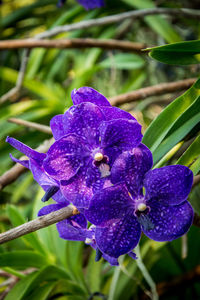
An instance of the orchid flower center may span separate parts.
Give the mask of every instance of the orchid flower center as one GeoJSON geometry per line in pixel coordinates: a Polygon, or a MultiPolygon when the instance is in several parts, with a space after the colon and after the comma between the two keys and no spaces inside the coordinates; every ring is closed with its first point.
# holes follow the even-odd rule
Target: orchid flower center
{"type": "Polygon", "coordinates": [[[154,225],[148,215],[150,211],[151,210],[149,206],[147,206],[145,202],[145,198],[143,197],[139,197],[141,198],[136,199],[135,206],[135,211],[134,213],[137,218],[139,223],[143,226],[144,230],[148,231],[154,228],[154,225]]]}
{"type": "Polygon", "coordinates": [[[101,152],[97,152],[94,156],[94,160],[100,162],[98,161],[102,161],[104,157],[102,153],[101,152]]]}
{"type": "Polygon", "coordinates": [[[101,174],[101,178],[104,178],[109,176],[110,174],[110,167],[108,163],[109,159],[108,157],[101,152],[100,151],[93,154],[93,165],[98,168],[99,168],[99,170],[101,174]]]}
{"type": "Polygon", "coordinates": [[[147,208],[146,204],[145,203],[141,203],[137,206],[137,210],[140,212],[144,212],[147,208]]]}

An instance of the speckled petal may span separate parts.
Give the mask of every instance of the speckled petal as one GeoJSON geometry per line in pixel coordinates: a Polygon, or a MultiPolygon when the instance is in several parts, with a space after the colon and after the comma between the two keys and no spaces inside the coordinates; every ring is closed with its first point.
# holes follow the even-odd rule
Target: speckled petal
{"type": "Polygon", "coordinates": [[[102,7],[103,5],[104,7],[104,0],[78,0],[79,3],[87,10],[98,8],[102,7]]]}
{"type": "Polygon", "coordinates": [[[149,204],[151,209],[148,215],[149,218],[154,225],[154,228],[149,230],[143,230],[146,235],[150,238],[157,241],[171,241],[185,234],[189,229],[192,224],[193,218],[193,210],[189,202],[187,201],[175,206],[165,206],[159,202],[154,199],[149,204]]]}
{"type": "MultiPolygon", "coordinates": [[[[18,163],[31,170],[32,173],[34,178],[38,183],[44,190],[45,192],[48,191],[49,188],[53,186],[59,186],[59,183],[55,180],[54,179],[49,177],[45,172],[43,168],[39,162],[32,159],[28,160],[19,160],[14,157],[10,154],[11,159],[15,162],[18,163]]],[[[62,194],[60,190],[59,190],[50,198],[53,198],[56,202],[61,203],[70,204],[62,194]]]]}
{"type": "Polygon", "coordinates": [[[99,134],[98,129],[100,124],[105,118],[99,107],[92,103],[86,102],[70,107],[72,108],[68,109],[64,115],[63,123],[65,132],[72,133],[74,133],[84,139],[86,143],[90,144],[93,148],[95,144],[96,145],[99,145],[99,134]]]}
{"type": "Polygon", "coordinates": [[[96,192],[92,199],[91,198],[89,209],[85,211],[86,218],[93,224],[96,225],[105,226],[105,222],[106,222],[112,219],[115,219],[123,217],[127,212],[128,209],[131,204],[131,199],[128,194],[128,192],[125,185],[116,185],[111,187],[103,189],[98,192],[96,192]]]}
{"type": "Polygon", "coordinates": [[[141,191],[143,180],[144,174],[152,168],[153,161],[151,152],[145,145],[141,144],[135,148],[130,151],[123,152],[122,154],[118,156],[113,165],[111,171],[111,181],[113,184],[121,182],[125,182],[132,196],[137,196],[141,191]]]}
{"type": "Polygon", "coordinates": [[[25,168],[29,168],[29,160],[20,160],[12,156],[12,154],[10,154],[10,158],[16,163],[18,163],[24,166],[25,168]]]}
{"type": "Polygon", "coordinates": [[[139,241],[141,233],[141,229],[139,224],[137,220],[134,215],[128,213],[124,218],[120,219],[112,220],[108,222],[106,227],[96,227],[95,237],[98,248],[104,253],[112,257],[116,258],[124,254],[128,253],[134,248],[135,248],[139,241]]]}
{"type": "MultiPolygon", "coordinates": [[[[32,173],[34,178],[42,188],[43,188],[45,192],[48,191],[49,188],[53,186],[59,186],[59,185],[58,181],[54,180],[54,179],[47,175],[42,166],[41,166],[35,161],[31,159],[30,162],[30,169],[32,173]]],[[[52,197],[55,201],[59,203],[63,203],[66,205],[70,204],[69,203],[69,202],[63,195],[59,189],[52,197]]]]}
{"type": "Polygon", "coordinates": [[[192,185],[193,179],[193,175],[192,171],[188,168],[184,166],[180,165],[171,165],[173,166],[168,166],[157,169],[152,170],[147,173],[144,180],[144,186],[146,190],[147,198],[155,197],[165,205],[176,205],[182,202],[187,199],[187,197],[190,192],[192,185]]]}
{"type": "Polygon", "coordinates": [[[87,171],[86,180],[87,187],[88,186],[92,186],[95,182],[100,181],[101,177],[101,174],[98,167],[94,166],[93,165],[91,160],[89,165],[88,163],[87,171]]]}
{"type": "Polygon", "coordinates": [[[52,118],[50,122],[50,126],[53,134],[54,139],[57,140],[61,138],[67,134],[67,132],[65,132],[63,125],[63,114],[59,114],[61,115],[57,115],[52,118]]]}
{"type": "Polygon", "coordinates": [[[92,162],[89,166],[88,164],[86,175],[86,184],[88,187],[92,187],[92,189],[94,193],[99,190],[103,188],[106,181],[107,179],[108,181],[110,177],[109,175],[104,177],[102,177],[103,173],[102,168],[103,165],[102,164],[100,168],[92,165],[92,162]],[[102,174],[101,172],[102,170],[102,174]]]}
{"type": "Polygon", "coordinates": [[[113,257],[110,256],[104,253],[102,254],[104,255],[102,255],[104,259],[108,261],[109,262],[111,266],[119,266],[119,263],[117,258],[113,257]]]}
{"type": "MultiPolygon", "coordinates": [[[[95,237],[95,234],[96,226],[92,225],[89,230],[93,233],[92,234],[91,239],[85,241],[86,244],[91,246],[92,248],[96,250],[97,248],[95,237]]],[[[102,253],[103,258],[109,262],[112,266],[117,266],[119,265],[118,260],[119,259],[110,256],[104,253],[102,253]]]]}
{"type": "Polygon", "coordinates": [[[67,181],[61,181],[61,186],[60,186],[62,194],[67,200],[71,202],[78,208],[88,208],[89,204],[90,201],[93,195],[93,192],[92,187],[88,187],[86,184],[86,180],[87,180],[86,176],[87,172],[87,168],[86,167],[82,167],[75,176],[71,179],[67,181]]]}
{"type": "Polygon", "coordinates": [[[84,146],[83,140],[79,137],[75,135],[68,135],[55,142],[49,149],[47,153],[47,156],[43,163],[44,168],[47,173],[53,178],[57,180],[68,180],[75,175],[84,162],[84,158],[87,154],[87,150],[84,146]]]}
{"type": "Polygon", "coordinates": [[[92,238],[93,234],[92,232],[87,229],[87,221],[84,216],[83,214],[78,214],[80,215],[77,215],[59,222],[56,224],[58,232],[60,237],[66,240],[81,241],[85,241],[86,238],[92,238]]]}
{"type": "Polygon", "coordinates": [[[31,158],[35,160],[41,161],[42,162],[46,156],[46,154],[42,153],[40,153],[34,150],[17,140],[13,138],[7,136],[6,141],[7,142],[12,146],[24,154],[29,158],[31,158]]]}
{"type": "MultiPolygon", "coordinates": [[[[83,241],[87,238],[92,237],[92,233],[87,230],[87,221],[83,214],[78,214],[80,215],[73,216],[69,218],[59,222],[56,224],[60,237],[67,240],[83,241]]],[[[56,211],[63,208],[67,206],[68,205],[62,204],[51,204],[44,207],[38,212],[38,216],[41,216],[46,215],[54,211],[56,211]]]]}
{"type": "Polygon", "coordinates": [[[48,214],[54,211],[56,211],[65,207],[67,207],[67,205],[65,204],[61,204],[61,203],[59,204],[51,204],[43,207],[39,210],[38,215],[39,216],[43,216],[48,214]]]}
{"type": "Polygon", "coordinates": [[[101,146],[104,148],[113,147],[111,148],[116,147],[124,151],[132,148],[138,146],[138,145],[141,141],[142,137],[141,130],[141,126],[138,122],[130,120],[120,119],[116,119],[118,120],[112,120],[104,122],[101,123],[100,128],[101,146]]]}
{"type": "Polygon", "coordinates": [[[111,106],[109,102],[102,94],[90,87],[82,87],[78,89],[79,90],[74,89],[71,94],[71,97],[74,105],[80,104],[84,102],[90,102],[98,106],[111,106]]]}
{"type": "Polygon", "coordinates": [[[107,121],[117,119],[123,119],[136,120],[131,114],[117,107],[113,107],[103,106],[102,105],[101,110],[105,116],[106,120],[107,121]]]}
{"type": "Polygon", "coordinates": [[[138,259],[138,258],[135,253],[131,251],[131,252],[128,253],[128,254],[131,258],[135,260],[138,259]]]}

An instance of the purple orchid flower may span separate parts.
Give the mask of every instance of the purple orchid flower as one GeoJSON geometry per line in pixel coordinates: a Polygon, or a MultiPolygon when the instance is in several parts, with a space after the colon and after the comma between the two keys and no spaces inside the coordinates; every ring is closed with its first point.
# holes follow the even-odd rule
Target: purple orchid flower
{"type": "Polygon", "coordinates": [[[42,161],[47,156],[43,153],[40,153],[32,149],[18,141],[12,138],[8,137],[7,137],[6,141],[12,145],[14,147],[23,153],[26,154],[29,159],[27,160],[21,160],[17,159],[10,154],[11,159],[15,162],[18,163],[31,170],[32,173],[34,178],[38,183],[44,190],[46,192],[42,200],[44,202],[48,200],[52,197],[57,203],[61,203],[70,204],[62,194],[59,187],[59,182],[47,175],[42,165],[42,161]]]}
{"type": "MultiPolygon", "coordinates": [[[[56,225],[60,238],[67,240],[79,241],[83,241],[88,245],[89,245],[94,249],[96,250],[96,259],[94,260],[98,261],[103,255],[103,258],[109,262],[112,266],[117,266],[119,261],[115,258],[105,254],[103,254],[98,250],[95,239],[95,227],[93,224],[88,230],[87,227],[87,220],[84,215],[84,214],[81,213],[79,214],[71,217],[67,219],[61,221],[56,224],[56,225]]],[[[58,204],[51,204],[44,207],[38,212],[38,216],[43,216],[67,206],[68,205],[64,203],[60,203],[58,204]]]]}
{"type": "Polygon", "coordinates": [[[112,167],[111,174],[111,180],[114,185],[99,191],[95,194],[91,200],[89,208],[85,213],[86,217],[92,224],[96,225],[95,238],[97,245],[101,252],[116,258],[123,254],[128,253],[135,248],[139,241],[141,234],[141,230],[150,238],[157,241],[171,241],[181,236],[187,232],[193,221],[193,210],[190,204],[186,199],[191,189],[193,178],[193,174],[187,167],[179,165],[172,166],[168,166],[158,169],[150,170],[152,163],[152,156],[150,150],[141,143],[139,146],[130,151],[123,152],[115,161],[112,167]],[[142,193],[145,188],[145,194],[142,193]]]}
{"type": "MultiPolygon", "coordinates": [[[[74,105],[70,108],[62,115],[58,115],[53,118],[50,123],[53,135],[56,141],[45,154],[39,153],[33,150],[16,140],[8,137],[7,141],[14,147],[29,157],[31,161],[30,169],[32,170],[33,160],[35,168],[34,174],[37,181],[41,180],[37,174],[44,173],[46,179],[53,181],[53,186],[57,186],[61,191],[65,198],[79,208],[88,208],[90,199],[93,195],[93,192],[103,187],[110,174],[110,169],[117,156],[123,152],[137,146],[141,141],[141,126],[130,114],[112,106],[104,96],[91,88],[84,87],[72,92],[72,98],[74,105]]],[[[53,187],[48,193],[52,195],[53,187]]],[[[48,200],[49,196],[47,195],[44,200],[48,200]]]]}
{"type": "MultiPolygon", "coordinates": [[[[60,237],[66,240],[80,241],[84,241],[88,238],[89,239],[93,238],[93,234],[92,231],[88,230],[87,227],[87,220],[84,215],[81,213],[61,221],[56,224],[58,232],[60,237]]],[[[38,212],[38,216],[41,216],[46,215],[54,211],[56,211],[65,207],[69,205],[63,203],[59,203],[57,204],[52,204],[45,206],[38,212]]]]}
{"type": "MultiPolygon", "coordinates": [[[[87,10],[103,7],[101,6],[104,6],[104,0],[76,0],[87,10]]],[[[57,7],[61,7],[65,4],[66,0],[59,0],[57,5],[59,6],[57,7]]]]}

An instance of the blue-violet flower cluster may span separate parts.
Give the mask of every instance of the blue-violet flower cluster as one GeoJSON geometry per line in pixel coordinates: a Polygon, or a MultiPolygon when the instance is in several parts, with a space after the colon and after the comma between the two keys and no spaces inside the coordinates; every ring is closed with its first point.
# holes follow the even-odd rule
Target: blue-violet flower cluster
{"type": "MultiPolygon", "coordinates": [[[[81,5],[87,10],[98,8],[102,7],[103,5],[104,7],[104,0],[77,0],[79,3],[81,5]]],[[[62,7],[65,4],[66,0],[58,0],[58,7],[62,7]]]]}
{"type": "Polygon", "coordinates": [[[72,91],[72,97],[73,105],[63,114],[54,116],[50,124],[55,141],[46,153],[40,153],[32,149],[13,138],[7,137],[7,142],[27,156],[27,160],[20,161],[11,155],[12,159],[30,169],[33,174],[34,178],[45,191],[42,201],[47,201],[52,197],[56,203],[45,206],[39,211],[38,216],[44,215],[67,206],[71,203],[78,208],[81,213],[56,224],[60,237],[67,240],[83,241],[96,249],[96,261],[102,256],[113,265],[118,265],[118,256],[128,253],[134,260],[136,255],[132,252],[138,243],[142,232],[150,238],[157,241],[171,241],[181,236],[187,232],[193,221],[193,210],[187,199],[192,186],[193,174],[187,167],[179,165],[169,166],[151,170],[153,162],[150,150],[142,142],[141,126],[132,115],[116,107],[112,107],[105,97],[88,86],[72,91]]]}

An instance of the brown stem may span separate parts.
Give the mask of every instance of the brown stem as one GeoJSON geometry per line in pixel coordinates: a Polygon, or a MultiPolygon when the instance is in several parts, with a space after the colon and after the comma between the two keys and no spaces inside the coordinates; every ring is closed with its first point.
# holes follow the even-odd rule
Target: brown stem
{"type": "Polygon", "coordinates": [[[194,84],[197,79],[198,78],[190,78],[188,79],[182,80],[174,82],[161,83],[156,85],[143,88],[130,92],[112,97],[109,99],[111,104],[114,106],[118,106],[123,104],[126,103],[132,102],[144,99],[151,96],[156,96],[188,89],[192,84],[194,84]]]}
{"type": "Polygon", "coordinates": [[[70,205],[70,206],[62,208],[62,209],[55,211],[47,215],[43,216],[14,228],[0,234],[0,244],[7,242],[22,236],[53,224],[75,215],[79,214],[79,212],[75,207],[70,205]]]}
{"type": "Polygon", "coordinates": [[[30,128],[32,128],[45,133],[53,135],[52,134],[52,132],[49,126],[44,125],[37,123],[28,121],[21,119],[15,118],[11,118],[7,120],[9,121],[8,122],[14,123],[20,125],[30,128]]]}
{"type": "Polygon", "coordinates": [[[73,39],[67,39],[63,40],[59,39],[51,40],[24,39],[14,40],[8,40],[0,41],[0,49],[9,49],[26,48],[30,49],[35,48],[58,48],[62,49],[73,48],[88,48],[86,47],[92,48],[96,48],[111,49],[115,49],[125,51],[142,52],[140,51],[146,47],[147,46],[143,43],[136,43],[127,41],[123,41],[110,39],[103,39],[81,38],[75,38],[73,39]]]}

